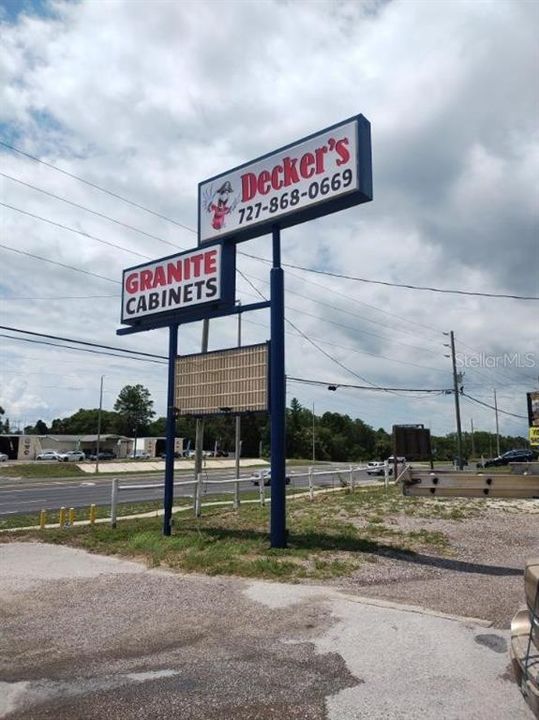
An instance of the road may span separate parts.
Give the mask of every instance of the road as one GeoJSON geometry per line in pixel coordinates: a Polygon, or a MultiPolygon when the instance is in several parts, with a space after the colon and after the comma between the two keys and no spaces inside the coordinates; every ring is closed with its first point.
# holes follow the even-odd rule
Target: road
{"type": "MultiPolygon", "coordinates": [[[[58,510],[61,506],[74,508],[87,507],[91,504],[102,505],[110,505],[111,491],[111,477],[79,477],[71,479],[34,478],[30,479],[0,478],[0,516],[21,513],[34,513],[43,510],[58,510]]],[[[121,476],[120,485],[141,486],[140,489],[119,492],[119,503],[130,503],[153,500],[161,500],[163,496],[163,475],[158,473],[132,475],[128,474],[121,476]],[[153,484],[157,487],[142,487],[153,484]]],[[[340,484],[339,473],[344,479],[348,474],[349,465],[335,466],[322,466],[327,475],[315,477],[315,484],[329,486],[340,484]]],[[[289,487],[308,487],[307,466],[295,466],[286,471],[291,480],[289,487]]],[[[233,470],[208,470],[207,475],[208,480],[231,480],[234,476],[233,470]]],[[[233,493],[234,485],[228,484],[221,487],[209,482],[205,484],[205,492],[233,493]]],[[[251,492],[256,489],[249,477],[249,473],[245,472],[240,483],[240,492],[251,492]]],[[[174,497],[192,497],[192,486],[180,486],[175,487],[174,497]]],[[[354,482],[365,483],[370,479],[364,471],[355,471],[354,482]]],[[[176,473],[175,481],[191,479],[192,475],[188,472],[176,473]]]]}

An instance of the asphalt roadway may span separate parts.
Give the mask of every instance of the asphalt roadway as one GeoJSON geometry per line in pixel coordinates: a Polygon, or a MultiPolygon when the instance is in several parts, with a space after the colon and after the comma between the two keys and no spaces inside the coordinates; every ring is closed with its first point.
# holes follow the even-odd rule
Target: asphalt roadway
{"type": "MultiPolygon", "coordinates": [[[[62,478],[57,479],[45,478],[30,479],[2,477],[0,467],[0,517],[18,513],[35,513],[42,509],[56,510],[63,506],[76,508],[88,507],[93,503],[101,506],[110,504],[112,476],[104,477],[93,475],[85,477],[78,476],[72,479],[62,478]]],[[[120,484],[141,488],[119,492],[119,503],[129,503],[163,499],[163,473],[140,473],[134,474],[124,473],[116,476],[120,478],[120,484]],[[156,487],[144,488],[145,485],[156,485],[156,487]]],[[[309,468],[297,466],[287,472],[291,479],[290,487],[308,487],[308,478],[304,475],[309,468]]],[[[329,472],[333,469],[334,473],[317,479],[318,484],[329,486],[339,484],[338,469],[332,466],[324,469],[329,472]]],[[[207,470],[206,475],[208,480],[232,479],[234,474],[233,470],[207,470]]],[[[204,492],[233,493],[234,485],[228,484],[222,487],[208,482],[204,486],[204,492]]],[[[240,492],[252,491],[256,489],[249,477],[253,471],[242,471],[244,479],[240,484],[240,492]]],[[[193,486],[175,486],[174,497],[192,497],[193,486]]],[[[355,477],[358,483],[366,482],[370,479],[365,472],[356,472],[355,477]]],[[[192,479],[193,475],[184,471],[175,475],[176,480],[192,479]]]]}
{"type": "Polygon", "coordinates": [[[9,542],[0,545],[0,718],[13,720],[306,720],[529,720],[533,718],[509,672],[508,634],[481,621],[445,616],[428,611],[352,596],[327,587],[175,574],[62,546],[9,542]]]}

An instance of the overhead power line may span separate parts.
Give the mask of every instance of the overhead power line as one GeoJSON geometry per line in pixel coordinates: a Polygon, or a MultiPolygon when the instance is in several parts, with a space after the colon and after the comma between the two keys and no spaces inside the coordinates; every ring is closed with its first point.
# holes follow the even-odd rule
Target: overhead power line
{"type": "Polygon", "coordinates": [[[351,389],[356,389],[373,391],[394,392],[432,393],[443,394],[448,394],[452,393],[452,389],[413,388],[391,387],[356,385],[337,382],[331,382],[287,376],[288,380],[304,384],[322,386],[334,389],[340,388],[351,389]]]}
{"type": "Polygon", "coordinates": [[[499,413],[521,419],[527,420],[529,418],[525,415],[522,415],[503,410],[473,397],[466,393],[462,393],[462,395],[475,403],[496,411],[499,413]]]}
{"type": "MultiPolygon", "coordinates": [[[[287,263],[281,263],[285,267],[296,269],[306,272],[359,282],[378,285],[439,293],[444,294],[453,294],[469,296],[535,301],[539,300],[539,297],[533,296],[525,296],[509,294],[480,292],[454,289],[441,288],[377,280],[354,276],[287,263]]],[[[242,254],[256,260],[271,264],[270,260],[247,253],[243,252],[242,254]]]]}
{"type": "Polygon", "coordinates": [[[147,358],[118,354],[101,350],[94,350],[82,347],[74,347],[70,345],[65,345],[44,340],[40,340],[9,335],[0,333],[0,337],[6,338],[11,340],[56,347],[66,350],[70,350],[98,355],[103,355],[117,358],[123,360],[131,360],[166,365],[166,361],[160,361],[147,358]]]}
{"type": "Polygon", "coordinates": [[[83,236],[113,248],[150,260],[152,259],[151,257],[131,249],[103,239],[85,232],[57,222],[45,217],[34,214],[30,212],[6,203],[0,202],[0,205],[12,210],[39,220],[60,228],[83,236]]]}
{"type": "Polygon", "coordinates": [[[167,360],[167,357],[160,355],[113,346],[105,345],[92,342],[79,340],[32,331],[23,330],[23,329],[0,325],[0,329],[22,334],[30,335],[57,341],[68,342],[86,346],[109,350],[126,354],[143,356],[150,358],[156,358],[162,360],[167,360]]]}
{"type": "MultiPolygon", "coordinates": [[[[283,266],[311,273],[371,284],[421,291],[468,296],[531,301],[538,301],[539,297],[499,293],[493,293],[455,289],[441,288],[404,283],[397,283],[354,276],[286,263],[282,263],[283,266]]],[[[12,145],[0,140],[0,145],[10,150],[48,167],[100,191],[171,223],[191,233],[196,233],[195,229],[188,226],[98,185],[43,160],[12,145]]],[[[241,251],[240,254],[265,263],[271,263],[271,260],[241,251]]],[[[75,204],[63,198],[55,196],[59,199],[75,204]]],[[[43,191],[35,186],[29,186],[36,190],[43,191]]],[[[140,229],[129,226],[130,228],[140,232],[140,229]]],[[[106,216],[102,216],[114,222],[115,220],[106,216]]],[[[83,206],[77,206],[82,209],[89,210],[83,206]]],[[[11,176],[6,176],[13,180],[11,176]]]]}
{"type": "Polygon", "coordinates": [[[51,260],[35,254],[13,248],[0,243],[0,248],[12,252],[58,266],[91,276],[117,284],[121,284],[120,281],[89,271],[56,261],[51,260]]]}
{"type": "Polygon", "coordinates": [[[12,145],[0,140],[0,145],[5,147],[36,162],[42,164],[63,174],[117,199],[137,208],[169,222],[190,232],[195,232],[193,229],[173,219],[146,207],[98,185],[43,160],[12,145]]]}
{"type": "Polygon", "coordinates": [[[107,215],[82,205],[63,197],[14,177],[0,171],[0,176],[4,177],[17,183],[53,198],[74,207],[116,224],[120,226],[138,233],[150,238],[174,247],[178,248],[179,246],[158,236],[152,234],[135,226],[131,225],[107,215]]]}

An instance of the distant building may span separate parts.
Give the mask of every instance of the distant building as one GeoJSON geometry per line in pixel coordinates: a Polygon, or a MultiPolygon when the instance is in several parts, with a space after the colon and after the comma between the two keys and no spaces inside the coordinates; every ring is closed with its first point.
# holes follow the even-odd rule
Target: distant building
{"type": "MultiPolygon", "coordinates": [[[[53,450],[60,453],[72,450],[80,450],[87,454],[93,454],[97,452],[97,434],[66,435],[58,434],[31,435],[17,434],[0,435],[0,452],[7,454],[10,460],[35,460],[38,455],[47,450],[53,450]]],[[[115,434],[100,434],[99,439],[99,452],[106,451],[112,452],[116,458],[122,459],[127,457],[136,450],[142,450],[146,452],[152,457],[158,457],[165,452],[166,441],[164,437],[151,437],[137,438],[135,447],[135,439],[115,434]]],[[[183,454],[183,438],[175,438],[175,453],[183,454]]]]}
{"type": "MultiPolygon", "coordinates": [[[[42,435],[13,435],[0,435],[0,452],[6,453],[10,459],[19,460],[34,460],[38,455],[46,450],[53,450],[59,452],[65,452],[71,450],[80,450],[88,454],[95,453],[97,449],[97,434],[65,435],[48,434],[42,435]]],[[[119,458],[127,458],[133,443],[132,439],[124,436],[113,434],[101,434],[99,440],[100,451],[109,451],[119,458]]]]}

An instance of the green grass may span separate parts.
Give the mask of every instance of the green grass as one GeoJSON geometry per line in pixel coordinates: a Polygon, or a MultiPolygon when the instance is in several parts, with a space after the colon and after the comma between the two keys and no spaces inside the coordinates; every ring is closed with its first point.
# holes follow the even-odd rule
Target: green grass
{"type": "Polygon", "coordinates": [[[60,478],[85,476],[88,475],[73,463],[54,462],[56,463],[39,462],[35,463],[24,463],[0,467],[0,474],[4,477],[43,478],[60,478]]]}
{"type": "MultiPolygon", "coordinates": [[[[402,497],[394,487],[386,491],[381,487],[315,496],[313,503],[304,498],[288,503],[288,547],[284,549],[271,549],[268,542],[269,506],[242,504],[238,512],[228,507],[205,507],[201,518],[194,518],[191,510],[175,514],[173,521],[173,536],[162,536],[162,518],[143,518],[121,521],[114,530],[108,524],[39,531],[22,531],[0,536],[0,540],[7,541],[18,539],[37,540],[74,546],[101,553],[143,559],[151,568],[160,565],[183,572],[201,572],[211,575],[224,574],[292,581],[307,579],[324,580],[351,574],[364,562],[376,562],[378,555],[424,552],[447,553],[449,549],[447,538],[441,533],[421,526],[421,515],[413,530],[404,530],[398,527],[398,517],[409,513],[415,502],[402,497]]],[[[430,503],[431,517],[451,518],[451,501],[446,505],[438,501],[430,503]]],[[[120,513],[148,511],[160,507],[160,502],[118,506],[120,513]]],[[[99,515],[104,514],[108,508],[100,508],[99,515]]]]}

